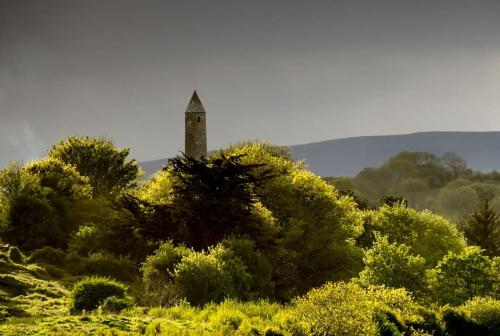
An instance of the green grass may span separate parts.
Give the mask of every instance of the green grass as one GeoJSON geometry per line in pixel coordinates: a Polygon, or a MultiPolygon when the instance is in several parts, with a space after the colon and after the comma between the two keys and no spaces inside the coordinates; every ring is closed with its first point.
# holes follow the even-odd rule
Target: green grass
{"type": "Polygon", "coordinates": [[[155,308],[149,309],[137,307],[123,312],[120,315],[96,312],[72,316],[69,312],[69,293],[74,283],[81,278],[69,275],[62,268],[55,271],[53,266],[26,264],[23,258],[19,263],[14,262],[4,253],[0,253],[0,335],[5,336],[41,335],[74,336],[80,335],[129,336],[144,335],[151,336],[238,335],[265,335],[266,331],[276,327],[273,318],[282,306],[263,301],[246,303],[227,301],[218,305],[210,304],[201,309],[184,304],[168,308],[155,308]]]}
{"type": "Polygon", "coordinates": [[[0,335],[10,336],[31,335],[60,335],[64,336],[89,335],[144,335],[147,326],[152,320],[148,318],[125,317],[114,315],[108,316],[58,316],[42,318],[17,318],[9,320],[0,326],[0,335]]]}
{"type": "Polygon", "coordinates": [[[13,317],[28,317],[61,316],[67,314],[67,301],[68,289],[59,282],[51,280],[45,269],[35,264],[19,264],[12,261],[3,253],[0,257],[0,321],[13,317]]]}

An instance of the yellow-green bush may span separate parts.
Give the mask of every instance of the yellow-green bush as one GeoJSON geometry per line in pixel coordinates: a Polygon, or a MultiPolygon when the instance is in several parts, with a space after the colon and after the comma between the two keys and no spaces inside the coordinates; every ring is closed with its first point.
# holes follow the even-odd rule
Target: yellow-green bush
{"type": "Polygon", "coordinates": [[[60,249],[56,249],[49,246],[44,247],[36,250],[32,252],[28,259],[28,262],[33,263],[37,263],[47,265],[52,265],[62,267],[65,263],[65,256],[66,256],[65,252],[60,249]]]}
{"type": "Polygon", "coordinates": [[[490,335],[500,335],[500,301],[496,299],[489,297],[475,297],[464,304],[461,308],[472,321],[483,327],[487,330],[490,335]]]}
{"type": "Polygon", "coordinates": [[[367,292],[357,285],[350,283],[341,283],[329,283],[320,288],[311,290],[304,296],[295,301],[290,312],[294,318],[296,325],[294,329],[302,330],[303,334],[310,335],[321,335],[328,336],[341,335],[364,336],[377,335],[378,329],[374,319],[375,307],[367,292]]]}
{"type": "Polygon", "coordinates": [[[490,259],[482,253],[481,249],[475,246],[471,246],[466,248],[462,253],[450,253],[443,258],[432,272],[429,273],[429,281],[432,292],[436,301],[442,304],[449,304],[457,306],[463,303],[474,296],[482,296],[493,295],[495,284],[494,285],[495,277],[492,273],[492,264],[490,259]]]}
{"type": "Polygon", "coordinates": [[[388,237],[391,243],[395,242],[399,244],[404,244],[409,247],[411,254],[415,256],[419,255],[425,259],[429,267],[433,267],[449,252],[460,253],[465,247],[465,241],[462,235],[454,225],[443,217],[434,214],[429,211],[420,211],[400,205],[390,206],[384,205],[378,209],[366,212],[364,217],[365,235],[371,235],[373,231],[377,232],[388,237]]]}
{"type": "Polygon", "coordinates": [[[125,298],[125,286],[118,282],[108,278],[98,277],[89,277],[81,280],[74,285],[70,295],[70,310],[73,312],[80,312],[84,310],[90,311],[97,308],[109,297],[113,296],[121,299],[125,298]]]}

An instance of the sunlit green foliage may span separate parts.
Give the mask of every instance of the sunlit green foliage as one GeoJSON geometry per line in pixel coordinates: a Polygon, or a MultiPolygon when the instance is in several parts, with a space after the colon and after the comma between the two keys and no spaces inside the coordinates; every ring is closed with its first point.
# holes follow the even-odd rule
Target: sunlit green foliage
{"type": "Polygon", "coordinates": [[[205,163],[179,159],[165,171],[157,174],[139,193],[140,198],[152,204],[169,206],[174,209],[173,223],[179,230],[172,232],[173,241],[185,243],[198,249],[213,241],[214,243],[229,236],[240,235],[255,241],[255,247],[272,267],[271,287],[260,285],[259,295],[266,292],[283,299],[288,299],[328,280],[347,279],[361,269],[362,250],[355,246],[354,240],[362,231],[362,216],[351,198],[339,195],[337,191],[317,176],[307,171],[302,164],[293,162],[285,149],[261,143],[248,143],[229,148],[223,153],[217,153],[205,163]],[[199,240],[195,233],[204,237],[199,240]]]}
{"type": "Polygon", "coordinates": [[[487,330],[488,334],[492,336],[500,334],[500,301],[494,299],[490,297],[475,297],[464,304],[462,308],[465,312],[469,318],[479,325],[483,326],[487,330]]]}
{"type": "Polygon", "coordinates": [[[373,238],[373,231],[377,232],[388,237],[389,241],[404,244],[410,248],[411,254],[423,257],[430,266],[436,265],[439,260],[449,252],[459,252],[463,250],[465,246],[464,239],[456,227],[444,218],[427,211],[420,212],[408,207],[398,205],[393,207],[383,206],[377,210],[367,212],[365,219],[365,235],[368,235],[363,242],[370,247],[369,241],[373,238]]]}
{"type": "Polygon", "coordinates": [[[318,335],[343,335],[364,336],[377,335],[377,326],[373,318],[374,310],[374,305],[363,289],[353,284],[345,284],[341,283],[335,284],[329,283],[319,289],[313,289],[305,296],[297,300],[294,304],[292,315],[298,325],[297,328],[303,329],[303,334],[318,335]]]}
{"type": "Polygon", "coordinates": [[[114,194],[124,189],[132,187],[136,185],[136,180],[141,173],[135,160],[127,160],[130,150],[116,148],[112,142],[101,138],[81,137],[70,136],[66,139],[53,146],[49,153],[49,157],[55,158],[67,164],[74,166],[77,171],[83,176],[88,178],[94,196],[114,194]]]}
{"type": "Polygon", "coordinates": [[[441,314],[449,336],[467,336],[471,335],[494,336],[500,334],[500,301],[494,299],[489,297],[475,297],[461,306],[454,308],[447,306],[443,308],[441,314]]]}
{"type": "Polygon", "coordinates": [[[431,275],[430,284],[435,296],[435,300],[443,304],[448,303],[454,305],[459,305],[471,298],[475,296],[489,295],[493,293],[494,283],[494,276],[491,261],[487,256],[483,255],[479,247],[467,247],[461,254],[449,253],[440,261],[431,275]]]}
{"type": "Polygon", "coordinates": [[[271,258],[280,258],[271,262],[275,267],[277,296],[287,298],[297,293],[302,293],[329,280],[345,279],[357,273],[361,265],[361,251],[354,246],[354,240],[362,231],[362,217],[351,197],[341,197],[334,188],[319,177],[306,170],[303,164],[293,162],[285,149],[262,143],[247,143],[230,148],[225,152],[232,155],[244,155],[241,160],[246,163],[264,163],[274,177],[264,181],[259,197],[264,207],[270,210],[276,219],[279,229],[277,250],[273,252],[271,258]]]}
{"type": "Polygon", "coordinates": [[[391,335],[401,335],[403,331],[407,331],[401,322],[417,318],[415,308],[411,296],[404,289],[391,289],[383,287],[371,287],[365,289],[356,284],[339,282],[340,283],[328,283],[321,287],[310,291],[304,296],[294,301],[286,318],[281,322],[288,330],[298,330],[300,335],[383,335],[380,330],[390,326],[388,322],[380,324],[380,313],[388,314],[394,318],[391,324],[391,329],[397,333],[391,335]]]}
{"type": "Polygon", "coordinates": [[[147,257],[146,261],[142,265],[141,270],[143,274],[143,280],[150,298],[152,305],[165,305],[172,304],[182,298],[174,284],[175,276],[174,271],[177,264],[192,251],[182,246],[175,247],[172,241],[163,242],[155,253],[147,257]]]}
{"type": "Polygon", "coordinates": [[[120,298],[115,296],[109,296],[111,297],[107,297],[99,307],[99,311],[101,314],[104,313],[119,313],[125,309],[129,309],[133,307],[134,303],[131,297],[120,298]]]}
{"type": "MultiPolygon", "coordinates": [[[[72,137],[53,147],[50,157],[25,166],[13,165],[0,172],[0,218],[2,243],[19,244],[20,250],[13,246],[0,253],[0,319],[5,319],[0,334],[115,335],[394,335],[463,335],[496,335],[498,323],[498,298],[500,294],[500,259],[486,257],[478,247],[467,247],[463,236],[449,221],[429,211],[416,211],[405,204],[449,211],[448,217],[459,218],[476,202],[486,200],[494,207],[499,200],[500,191],[491,181],[500,179],[496,174],[473,174],[462,160],[450,153],[439,158],[425,153],[401,153],[379,169],[368,169],[354,179],[336,179],[332,182],[343,186],[340,191],[306,169],[303,163],[293,161],[287,149],[263,143],[243,143],[213,154],[208,160],[172,159],[169,167],[135,190],[137,168],[134,161],[127,161],[128,150],[119,150],[106,140],[72,137]],[[384,198],[388,204],[367,211],[360,196],[360,185],[373,197],[384,198]],[[70,309],[77,314],[86,309],[84,315],[68,316],[70,309]],[[442,304],[454,305],[439,312],[442,304]],[[253,301],[261,298],[281,302],[253,301]]],[[[496,227],[496,218],[492,209],[477,211],[463,228],[470,242],[486,246],[493,231],[473,241],[483,227],[496,227]]]]}
{"type": "Polygon", "coordinates": [[[63,266],[65,262],[65,258],[66,254],[62,250],[53,248],[49,246],[47,246],[40,249],[33,251],[27,260],[31,263],[36,263],[46,265],[63,266]]]}
{"type": "Polygon", "coordinates": [[[18,317],[37,317],[63,315],[67,312],[67,296],[68,292],[62,284],[48,280],[48,275],[45,269],[32,264],[13,262],[7,255],[0,253],[0,323],[9,318],[18,317]]]}
{"type": "Polygon", "coordinates": [[[360,273],[359,278],[361,284],[366,285],[383,285],[395,288],[405,288],[417,295],[422,294],[426,287],[425,280],[425,259],[419,256],[415,256],[410,253],[410,248],[404,244],[390,243],[386,236],[378,237],[370,250],[366,251],[364,259],[365,269],[360,273]]]}
{"type": "Polygon", "coordinates": [[[23,168],[29,173],[38,178],[42,187],[49,188],[59,196],[69,200],[73,200],[90,198],[92,190],[88,178],[79,174],[73,166],[65,163],[57,159],[52,158],[49,158],[38,161],[32,162],[23,168]]]}
{"type": "Polygon", "coordinates": [[[38,161],[32,162],[26,166],[12,165],[0,172],[0,202],[4,210],[0,210],[0,222],[2,222],[2,236],[4,240],[27,250],[46,246],[65,247],[69,236],[77,226],[75,214],[72,208],[80,201],[89,198],[91,189],[87,179],[83,177],[71,166],[67,165],[56,159],[45,159],[38,161]]]}
{"type": "Polygon", "coordinates": [[[250,239],[232,237],[224,240],[221,244],[226,248],[232,251],[235,256],[241,259],[246,268],[246,272],[251,275],[252,279],[249,291],[244,294],[243,298],[247,299],[268,298],[273,296],[275,285],[272,279],[273,275],[273,267],[264,251],[257,249],[255,242],[250,239]]]}
{"type": "Polygon", "coordinates": [[[115,297],[121,299],[125,298],[125,288],[123,284],[103,277],[89,277],[81,280],[74,285],[70,295],[70,300],[69,307],[72,312],[80,312],[84,310],[89,311],[96,309],[109,297],[115,297]]]}
{"type": "Polygon", "coordinates": [[[176,266],[174,272],[174,282],[180,293],[187,301],[194,305],[201,305],[211,301],[215,302],[219,302],[226,298],[244,298],[249,291],[252,278],[250,274],[246,272],[246,267],[241,259],[235,255],[231,250],[221,246],[217,246],[206,252],[192,252],[185,256],[181,260],[176,266]]]}

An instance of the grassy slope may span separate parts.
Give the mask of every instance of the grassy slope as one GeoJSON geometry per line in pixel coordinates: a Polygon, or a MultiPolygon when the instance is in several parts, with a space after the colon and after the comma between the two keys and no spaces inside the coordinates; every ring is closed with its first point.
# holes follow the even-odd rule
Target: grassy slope
{"type": "Polygon", "coordinates": [[[240,303],[229,301],[219,305],[210,305],[202,309],[180,306],[169,308],[155,308],[148,311],[142,308],[136,308],[121,315],[103,314],[96,313],[76,316],[70,316],[68,309],[68,298],[69,290],[76,278],[61,276],[61,271],[38,265],[12,262],[6,254],[0,252],[0,335],[4,336],[38,335],[59,335],[63,336],[84,335],[128,335],[226,335],[235,334],[235,330],[239,329],[238,333],[262,335],[276,328],[271,319],[283,308],[279,305],[262,302],[258,303],[240,303]]]}

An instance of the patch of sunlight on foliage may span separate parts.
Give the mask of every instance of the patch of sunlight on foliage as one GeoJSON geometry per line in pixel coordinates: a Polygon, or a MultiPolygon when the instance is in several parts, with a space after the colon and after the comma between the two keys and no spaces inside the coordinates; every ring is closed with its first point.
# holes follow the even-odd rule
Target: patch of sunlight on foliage
{"type": "Polygon", "coordinates": [[[365,268],[359,275],[359,280],[362,285],[384,285],[395,288],[405,288],[416,294],[425,291],[425,259],[419,256],[415,256],[411,255],[409,247],[403,244],[389,243],[388,237],[376,234],[376,240],[371,249],[367,250],[364,258],[365,268]]]}
{"type": "Polygon", "coordinates": [[[156,173],[138,192],[138,196],[142,199],[153,204],[170,204],[173,202],[174,180],[171,172],[168,168],[167,170],[162,170],[156,173]]]}
{"type": "Polygon", "coordinates": [[[373,318],[375,308],[373,303],[365,291],[361,287],[351,283],[329,283],[320,288],[311,290],[308,294],[296,300],[293,305],[290,312],[291,320],[287,322],[296,325],[293,329],[302,330],[303,334],[316,335],[332,335],[373,336],[377,335],[377,326],[373,318]]]}
{"type": "Polygon", "coordinates": [[[475,297],[467,302],[461,307],[471,319],[477,323],[481,325],[488,326],[492,330],[500,331],[500,301],[490,297],[475,297]]]}
{"type": "Polygon", "coordinates": [[[450,252],[459,253],[464,250],[466,245],[464,237],[453,224],[444,218],[429,211],[418,211],[414,209],[398,205],[393,207],[385,205],[376,210],[367,211],[365,215],[365,229],[378,232],[389,237],[391,243],[395,242],[399,244],[404,244],[409,247],[412,255],[423,257],[427,262],[429,266],[435,266],[437,262],[450,252]]]}
{"type": "MultiPolygon", "coordinates": [[[[57,315],[62,316],[68,314],[67,305],[67,299],[68,291],[63,285],[58,282],[50,280],[48,274],[45,269],[37,265],[32,264],[24,265],[15,263],[7,258],[1,258],[0,272],[0,321],[12,317],[40,317],[57,315]]],[[[1,254],[0,256],[5,256],[5,254],[1,254]]]]}
{"type": "Polygon", "coordinates": [[[8,321],[0,326],[0,334],[4,336],[39,335],[74,336],[81,335],[124,336],[136,336],[143,335],[146,330],[147,325],[153,321],[145,316],[140,318],[117,316],[118,315],[88,316],[49,317],[40,320],[28,319],[13,319],[8,321]]]}

